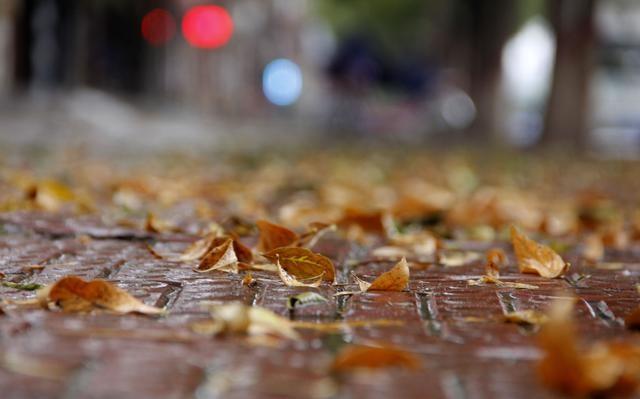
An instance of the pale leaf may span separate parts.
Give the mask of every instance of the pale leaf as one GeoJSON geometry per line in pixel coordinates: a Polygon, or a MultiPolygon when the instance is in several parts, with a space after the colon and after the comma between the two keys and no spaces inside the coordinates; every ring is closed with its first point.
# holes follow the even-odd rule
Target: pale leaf
{"type": "Polygon", "coordinates": [[[194,326],[197,332],[208,333],[213,335],[223,333],[259,336],[262,335],[274,335],[292,339],[298,338],[298,336],[289,320],[279,316],[267,309],[255,306],[248,306],[238,302],[233,302],[224,305],[208,304],[206,305],[212,317],[212,321],[207,330],[206,324],[200,323],[194,326]]]}
{"type": "Polygon", "coordinates": [[[299,307],[303,307],[316,304],[324,303],[328,302],[328,299],[321,295],[315,292],[305,292],[290,296],[287,299],[287,308],[291,310],[299,307]]]}

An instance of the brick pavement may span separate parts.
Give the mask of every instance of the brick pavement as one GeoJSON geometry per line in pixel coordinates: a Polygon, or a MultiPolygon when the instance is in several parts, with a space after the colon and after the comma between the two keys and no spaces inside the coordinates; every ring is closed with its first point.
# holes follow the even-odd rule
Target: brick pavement
{"type": "MultiPolygon", "coordinates": [[[[493,286],[469,286],[465,281],[483,274],[481,260],[451,269],[436,265],[412,269],[410,291],[338,297],[326,303],[303,308],[291,315],[284,304],[288,295],[308,289],[285,287],[275,275],[264,272],[252,272],[259,284],[252,288],[241,285],[242,276],[214,272],[199,275],[186,266],[154,258],[145,248],[145,242],[178,249],[183,248],[192,236],[152,234],[139,230],[110,227],[96,220],[31,213],[0,214],[0,269],[9,281],[48,284],[65,275],[109,279],[149,305],[166,307],[170,313],[161,319],[135,315],[118,316],[102,312],[87,314],[67,314],[9,305],[0,320],[0,397],[9,399],[44,398],[272,398],[295,397],[378,398],[425,397],[460,399],[469,398],[539,398],[556,397],[537,382],[533,365],[540,356],[532,329],[497,321],[504,310],[543,309],[558,288],[573,290],[580,298],[576,314],[585,339],[618,338],[638,339],[638,335],[624,329],[619,318],[638,305],[635,285],[640,279],[640,251],[608,252],[606,260],[626,260],[611,271],[582,265],[575,253],[565,257],[573,264],[572,272],[591,276],[585,279],[547,279],[517,273],[512,255],[508,270],[502,273],[503,280],[535,284],[539,290],[518,290],[493,286]],[[390,319],[402,322],[396,325],[349,327],[333,334],[302,330],[302,340],[282,342],[275,346],[253,346],[236,337],[206,338],[189,331],[189,323],[208,318],[198,303],[205,300],[223,303],[234,300],[265,307],[285,316],[307,321],[390,319]],[[414,353],[423,360],[424,368],[417,371],[389,370],[365,377],[356,374],[337,379],[328,374],[333,348],[340,343],[362,343],[370,340],[385,341],[414,353]],[[45,266],[39,270],[24,268],[34,264],[45,266]]],[[[321,287],[318,291],[330,298],[335,291],[356,288],[346,282],[347,266],[369,257],[366,249],[329,237],[317,244],[319,251],[333,259],[338,269],[338,285],[321,287]]],[[[371,277],[390,267],[391,263],[368,263],[355,267],[359,276],[371,277]]],[[[34,297],[33,293],[0,286],[2,299],[19,300],[34,297]]]]}

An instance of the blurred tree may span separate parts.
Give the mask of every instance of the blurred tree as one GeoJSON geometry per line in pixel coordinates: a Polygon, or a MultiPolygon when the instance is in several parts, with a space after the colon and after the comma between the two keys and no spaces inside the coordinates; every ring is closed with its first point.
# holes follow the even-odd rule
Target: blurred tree
{"type": "Polygon", "coordinates": [[[545,124],[542,140],[543,145],[563,145],[570,148],[581,148],[586,145],[589,109],[590,79],[594,61],[594,47],[595,43],[594,18],[596,0],[548,0],[548,6],[549,18],[556,35],[556,55],[551,93],[547,105],[545,124]]]}

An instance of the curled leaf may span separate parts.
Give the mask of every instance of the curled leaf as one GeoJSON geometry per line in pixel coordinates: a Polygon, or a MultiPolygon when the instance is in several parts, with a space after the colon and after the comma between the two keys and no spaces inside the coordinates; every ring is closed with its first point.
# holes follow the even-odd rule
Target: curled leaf
{"type": "Polygon", "coordinates": [[[295,278],[300,281],[316,278],[321,275],[323,280],[334,283],[335,279],[335,268],[331,260],[322,255],[313,252],[305,248],[289,247],[281,247],[262,255],[275,264],[279,264],[284,271],[295,278]]]}
{"type": "Polygon", "coordinates": [[[315,292],[306,292],[290,296],[287,299],[287,308],[291,310],[297,307],[302,307],[322,303],[328,302],[327,298],[315,292]]]}
{"type": "Polygon", "coordinates": [[[247,273],[243,278],[241,283],[242,283],[243,286],[251,287],[255,287],[257,284],[257,282],[253,277],[251,273],[247,273]]]}
{"type": "Polygon", "coordinates": [[[393,268],[379,276],[371,283],[362,280],[356,276],[356,280],[362,292],[369,291],[402,291],[407,288],[409,281],[410,274],[408,265],[406,259],[404,258],[393,267],[393,268]]]}
{"type": "Polygon", "coordinates": [[[403,368],[413,370],[419,369],[423,366],[421,360],[415,355],[406,351],[392,347],[373,347],[354,345],[343,347],[335,358],[331,367],[332,371],[338,373],[349,372],[362,369],[403,368]]]}
{"type": "Polygon", "coordinates": [[[278,272],[281,279],[287,286],[294,287],[319,287],[323,279],[324,271],[320,275],[311,277],[298,280],[296,277],[290,274],[277,262],[278,272]]]}
{"type": "Polygon", "coordinates": [[[298,239],[298,235],[294,232],[282,226],[263,220],[256,221],[256,224],[260,233],[258,247],[260,251],[267,252],[283,247],[292,246],[298,239]]]}
{"type": "Polygon", "coordinates": [[[224,243],[212,249],[200,262],[197,268],[193,270],[200,272],[207,272],[217,270],[237,273],[238,269],[237,267],[238,259],[234,250],[232,239],[227,239],[224,243]]]}
{"type": "Polygon", "coordinates": [[[519,268],[522,273],[529,273],[538,274],[543,277],[549,278],[553,278],[557,277],[563,273],[568,266],[559,255],[549,247],[535,242],[527,237],[512,226],[511,229],[511,238],[514,250],[518,263],[519,268]]]}
{"type": "Polygon", "coordinates": [[[486,275],[496,279],[499,278],[499,272],[500,268],[505,266],[506,262],[506,257],[505,253],[500,249],[496,248],[488,251],[486,255],[485,274],[486,275]]]}
{"type": "Polygon", "coordinates": [[[549,314],[549,320],[542,328],[538,337],[539,344],[545,354],[538,365],[538,374],[545,385],[559,392],[577,397],[600,396],[609,396],[614,397],[631,396],[637,389],[640,382],[640,347],[626,344],[601,342],[585,349],[579,341],[572,315],[574,304],[574,299],[561,298],[555,301],[549,314]]]}
{"type": "Polygon", "coordinates": [[[54,305],[67,312],[87,312],[97,308],[109,310],[120,314],[133,313],[138,313],[151,315],[164,313],[163,309],[147,305],[132,296],[125,291],[104,280],[94,280],[87,282],[76,276],[69,276],[61,279],[52,285],[41,289],[38,293],[39,300],[44,307],[49,308],[54,305]]]}

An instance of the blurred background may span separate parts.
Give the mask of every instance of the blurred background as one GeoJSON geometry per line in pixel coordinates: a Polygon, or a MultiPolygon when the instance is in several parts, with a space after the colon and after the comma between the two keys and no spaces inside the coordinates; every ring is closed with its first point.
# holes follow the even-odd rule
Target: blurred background
{"type": "Polygon", "coordinates": [[[133,147],[192,146],[202,142],[217,146],[256,147],[277,143],[329,142],[346,139],[409,143],[475,143],[523,148],[544,147],[578,149],[609,157],[632,158],[640,154],[640,1],[631,0],[139,0],[0,0],[0,141],[6,145],[45,143],[111,143],[133,147]]]}

